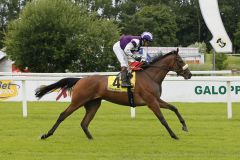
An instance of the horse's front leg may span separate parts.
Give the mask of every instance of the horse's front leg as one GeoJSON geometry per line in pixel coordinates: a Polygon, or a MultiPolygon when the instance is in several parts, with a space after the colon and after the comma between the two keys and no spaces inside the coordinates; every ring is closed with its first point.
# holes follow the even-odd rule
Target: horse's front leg
{"type": "Polygon", "coordinates": [[[174,133],[169,126],[162,113],[160,110],[160,107],[157,99],[155,98],[156,99],[149,100],[147,103],[148,107],[150,108],[160,121],[162,124],[167,130],[172,138],[177,139],[179,138],[174,134],[174,133]]]}
{"type": "Polygon", "coordinates": [[[188,129],[186,125],[185,121],[181,115],[176,107],[160,99],[159,101],[158,99],[160,107],[163,108],[168,109],[174,112],[177,116],[182,125],[182,130],[186,131],[187,133],[188,129]]]}

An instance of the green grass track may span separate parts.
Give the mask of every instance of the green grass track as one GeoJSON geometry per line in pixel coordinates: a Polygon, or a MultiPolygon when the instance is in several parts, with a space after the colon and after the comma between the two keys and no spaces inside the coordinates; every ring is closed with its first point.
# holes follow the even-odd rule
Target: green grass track
{"type": "Polygon", "coordinates": [[[129,107],[116,105],[108,102],[104,102],[91,123],[89,128],[94,138],[93,142],[88,140],[80,127],[80,123],[85,111],[81,108],[75,112],[61,124],[53,136],[45,140],[40,140],[39,136],[43,133],[47,132],[56,120],[61,112],[67,107],[68,103],[46,102],[28,102],[28,117],[23,119],[22,114],[21,103],[15,102],[0,102],[0,160],[240,160],[240,103],[233,103],[233,119],[227,120],[227,108],[225,103],[171,103],[177,106],[180,112],[185,119],[188,126],[189,132],[188,133],[181,131],[181,125],[174,113],[168,110],[162,110],[165,117],[170,126],[180,139],[180,140],[171,139],[168,133],[155,116],[147,107],[140,107],[136,109],[136,118],[131,120],[129,107]]]}

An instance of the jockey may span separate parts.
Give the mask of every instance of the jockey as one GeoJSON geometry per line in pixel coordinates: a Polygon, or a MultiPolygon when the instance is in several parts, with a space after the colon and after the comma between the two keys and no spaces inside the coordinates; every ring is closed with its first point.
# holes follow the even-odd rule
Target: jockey
{"type": "Polygon", "coordinates": [[[122,80],[121,86],[124,87],[129,87],[132,85],[128,82],[127,78],[128,66],[128,61],[137,61],[146,62],[146,57],[142,56],[141,56],[135,52],[132,52],[133,50],[138,52],[139,51],[141,46],[148,46],[148,43],[153,41],[153,37],[151,33],[149,32],[144,32],[140,35],[142,36],[132,36],[130,35],[122,36],[119,41],[114,44],[113,49],[114,52],[117,58],[120,63],[121,67],[121,82],[122,80]]]}

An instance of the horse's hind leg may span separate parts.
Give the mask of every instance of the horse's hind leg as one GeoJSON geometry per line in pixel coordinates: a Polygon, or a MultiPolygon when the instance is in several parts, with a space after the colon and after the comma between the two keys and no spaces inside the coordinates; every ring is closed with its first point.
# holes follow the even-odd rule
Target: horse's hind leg
{"type": "Polygon", "coordinates": [[[61,113],[56,122],[50,130],[49,130],[47,134],[43,134],[41,137],[41,139],[45,139],[52,135],[53,135],[53,134],[62,121],[70,115],[81,106],[77,105],[77,106],[72,103],[71,103],[67,109],[63,112],[61,113]]]}
{"type": "Polygon", "coordinates": [[[187,126],[186,125],[185,121],[181,115],[176,107],[170,104],[169,104],[166,102],[162,100],[159,100],[159,104],[161,108],[169,109],[170,110],[174,112],[177,116],[182,125],[182,129],[187,132],[188,130],[187,126]]]}
{"type": "Polygon", "coordinates": [[[96,100],[92,100],[88,102],[84,105],[86,112],[84,117],[82,121],[81,122],[81,126],[88,139],[91,139],[89,140],[93,139],[93,138],[88,129],[88,127],[91,121],[94,117],[101,104],[101,99],[94,99],[96,100]]]}

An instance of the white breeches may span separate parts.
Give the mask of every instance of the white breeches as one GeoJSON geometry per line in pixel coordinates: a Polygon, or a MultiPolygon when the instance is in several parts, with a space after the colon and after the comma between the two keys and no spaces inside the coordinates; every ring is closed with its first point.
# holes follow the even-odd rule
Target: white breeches
{"type": "Polygon", "coordinates": [[[120,41],[116,42],[113,46],[113,50],[117,58],[120,63],[121,67],[128,67],[128,58],[124,52],[121,48],[120,45],[120,41]]]}

